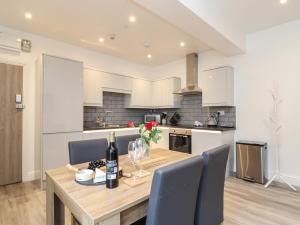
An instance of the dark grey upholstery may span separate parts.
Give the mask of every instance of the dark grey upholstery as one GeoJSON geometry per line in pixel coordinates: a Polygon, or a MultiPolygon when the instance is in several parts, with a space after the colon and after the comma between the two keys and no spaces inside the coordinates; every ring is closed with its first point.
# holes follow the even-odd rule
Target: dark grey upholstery
{"type": "Polygon", "coordinates": [[[146,222],[147,225],[193,225],[194,222],[197,194],[203,166],[203,161],[202,156],[196,156],[191,158],[156,170],[154,176],[151,189],[149,204],[146,222]]]}
{"type": "Polygon", "coordinates": [[[223,213],[224,187],[226,168],[228,158],[229,150],[229,145],[224,145],[203,153],[204,165],[203,172],[199,188],[195,220],[195,225],[219,225],[224,221],[223,213]]]}
{"type": "Polygon", "coordinates": [[[92,140],[76,141],[69,142],[69,156],[70,164],[72,165],[91,161],[105,158],[106,148],[107,150],[108,144],[107,139],[96,139],[92,140]]]}
{"type": "Polygon", "coordinates": [[[120,136],[116,137],[116,147],[117,145],[119,155],[123,155],[128,153],[128,145],[130,141],[134,141],[139,138],[140,138],[140,135],[138,134],[133,134],[135,135],[130,135],[120,136]]]}

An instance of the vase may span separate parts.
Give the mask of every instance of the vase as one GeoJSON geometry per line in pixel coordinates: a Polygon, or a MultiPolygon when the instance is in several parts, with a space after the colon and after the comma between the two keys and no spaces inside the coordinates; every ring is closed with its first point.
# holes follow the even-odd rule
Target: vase
{"type": "Polygon", "coordinates": [[[144,153],[144,159],[150,159],[150,155],[151,145],[150,143],[145,143],[144,148],[145,148],[144,153]]]}

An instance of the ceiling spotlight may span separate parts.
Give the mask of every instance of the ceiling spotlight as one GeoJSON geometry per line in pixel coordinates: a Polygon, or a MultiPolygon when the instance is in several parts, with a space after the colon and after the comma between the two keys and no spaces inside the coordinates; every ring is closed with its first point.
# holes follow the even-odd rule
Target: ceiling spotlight
{"type": "Polygon", "coordinates": [[[184,42],[180,42],[180,46],[182,47],[186,45],[185,44],[184,42]]]}
{"type": "Polygon", "coordinates": [[[102,43],[103,41],[104,43],[104,38],[101,37],[97,40],[102,43]]]}
{"type": "Polygon", "coordinates": [[[280,0],[281,5],[282,4],[286,4],[287,2],[287,0],[280,0]]]}
{"type": "Polygon", "coordinates": [[[31,18],[32,20],[32,14],[30,13],[25,13],[25,18],[30,20],[31,18]]]}
{"type": "Polygon", "coordinates": [[[17,42],[21,42],[22,40],[23,39],[19,38],[18,37],[17,42]]]}
{"type": "Polygon", "coordinates": [[[147,56],[148,59],[151,59],[152,57],[151,53],[150,55],[149,53],[147,56]]]}
{"type": "Polygon", "coordinates": [[[129,19],[129,21],[133,23],[136,22],[136,18],[134,16],[130,16],[129,19]]]}

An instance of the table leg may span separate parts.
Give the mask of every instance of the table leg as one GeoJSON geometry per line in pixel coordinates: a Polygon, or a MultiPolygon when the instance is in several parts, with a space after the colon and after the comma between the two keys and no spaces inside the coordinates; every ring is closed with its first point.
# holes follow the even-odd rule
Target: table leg
{"type": "Polygon", "coordinates": [[[65,219],[64,206],[60,199],[57,197],[54,191],[54,186],[52,181],[47,176],[46,181],[46,224],[49,225],[64,225],[65,223],[65,219]]]}
{"type": "Polygon", "coordinates": [[[64,205],[56,194],[54,194],[54,217],[55,225],[65,225],[65,209],[64,205]]]}

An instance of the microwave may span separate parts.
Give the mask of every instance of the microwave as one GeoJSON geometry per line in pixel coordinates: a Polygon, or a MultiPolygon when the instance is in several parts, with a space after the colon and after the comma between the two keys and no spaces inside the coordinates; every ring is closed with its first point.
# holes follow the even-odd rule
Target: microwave
{"type": "Polygon", "coordinates": [[[144,123],[151,122],[151,121],[155,121],[159,123],[160,125],[161,121],[161,115],[159,114],[147,114],[145,115],[144,116],[144,123]]]}

